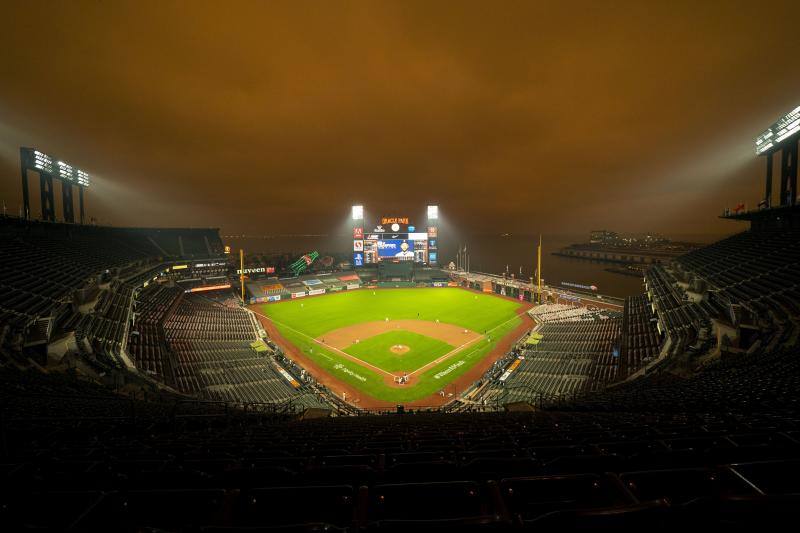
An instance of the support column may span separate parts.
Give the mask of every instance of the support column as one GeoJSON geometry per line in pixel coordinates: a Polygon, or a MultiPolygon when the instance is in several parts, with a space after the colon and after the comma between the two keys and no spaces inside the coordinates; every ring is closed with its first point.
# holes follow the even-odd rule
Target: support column
{"type": "Polygon", "coordinates": [[[55,222],[55,206],[52,175],[41,173],[40,177],[41,211],[42,220],[55,222]]]}
{"type": "Polygon", "coordinates": [[[64,221],[68,223],[74,223],[74,210],[72,190],[72,184],[66,181],[62,181],[62,198],[64,221]]]}
{"type": "Polygon", "coordinates": [[[23,201],[23,211],[22,215],[24,219],[29,219],[30,206],[28,182],[27,169],[26,154],[25,150],[21,148],[20,151],[21,172],[23,201]]]}
{"type": "Polygon", "coordinates": [[[772,189],[773,155],[771,152],[766,155],[767,169],[766,168],[765,188],[765,200],[767,208],[771,207],[772,199],[772,189]]]}
{"type": "Polygon", "coordinates": [[[791,201],[791,205],[795,205],[797,201],[797,189],[798,169],[798,165],[797,161],[798,157],[798,144],[796,140],[788,150],[789,154],[788,160],[789,176],[792,194],[791,201]]]}
{"type": "Polygon", "coordinates": [[[790,145],[784,146],[781,151],[781,205],[792,206],[796,204],[797,190],[797,161],[798,149],[797,140],[790,145]]]}
{"type": "Polygon", "coordinates": [[[80,219],[80,223],[84,225],[84,187],[79,187],[79,203],[80,219]]]}

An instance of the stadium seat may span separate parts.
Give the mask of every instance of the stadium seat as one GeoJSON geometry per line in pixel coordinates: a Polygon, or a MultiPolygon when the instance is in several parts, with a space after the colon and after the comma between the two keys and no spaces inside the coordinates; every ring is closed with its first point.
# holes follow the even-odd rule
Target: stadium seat
{"type": "Polygon", "coordinates": [[[373,521],[392,520],[405,520],[460,519],[490,516],[487,502],[477,483],[465,481],[390,484],[376,485],[370,492],[369,519],[373,521]]]}
{"type": "Polygon", "coordinates": [[[505,478],[500,483],[500,491],[509,512],[523,520],[532,520],[551,512],[558,511],[580,509],[608,508],[623,504],[634,502],[623,489],[604,477],[590,474],[577,475],[517,478],[505,478]]]}
{"type": "Polygon", "coordinates": [[[237,514],[237,525],[258,526],[316,523],[331,524],[337,526],[349,526],[355,519],[355,492],[352,486],[309,486],[305,487],[277,487],[252,489],[242,493],[237,514]]]}

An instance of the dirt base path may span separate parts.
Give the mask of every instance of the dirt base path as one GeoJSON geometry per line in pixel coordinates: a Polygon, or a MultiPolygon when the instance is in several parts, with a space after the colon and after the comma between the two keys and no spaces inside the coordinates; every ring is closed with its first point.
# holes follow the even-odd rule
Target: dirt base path
{"type": "MultiPolygon", "coordinates": [[[[272,341],[279,345],[287,356],[301,366],[319,382],[327,387],[341,399],[345,393],[347,402],[362,409],[391,409],[396,407],[396,402],[390,402],[377,399],[332,376],[291,343],[283,337],[273,323],[261,313],[260,305],[248,306],[254,313],[272,341]]],[[[484,375],[496,360],[507,353],[516,341],[527,331],[533,327],[534,322],[526,312],[533,306],[526,303],[516,311],[522,321],[520,325],[497,342],[490,353],[478,362],[465,373],[444,388],[448,391],[455,391],[455,395],[465,390],[484,375]]],[[[402,404],[407,408],[438,407],[450,402],[454,397],[435,394],[402,404]]]]}
{"type": "Polygon", "coordinates": [[[437,339],[454,347],[458,347],[464,344],[470,343],[481,337],[478,333],[450,324],[422,320],[408,319],[366,322],[340,328],[321,335],[316,339],[327,345],[339,349],[343,349],[355,344],[357,340],[364,340],[377,335],[397,330],[403,330],[437,339]]]}

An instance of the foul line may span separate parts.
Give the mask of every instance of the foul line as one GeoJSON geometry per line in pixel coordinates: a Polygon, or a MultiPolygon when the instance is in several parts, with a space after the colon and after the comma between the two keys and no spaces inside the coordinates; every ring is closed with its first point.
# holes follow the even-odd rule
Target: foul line
{"type": "Polygon", "coordinates": [[[279,325],[309,339],[314,342],[358,364],[368,367],[393,378],[395,377],[395,375],[387,371],[340,350],[316,339],[283,323],[274,320],[260,313],[254,312],[254,313],[268,320],[277,325],[279,325]]]}
{"type": "MultiPolygon", "coordinates": [[[[250,310],[255,314],[264,318],[269,321],[292,331],[336,353],[357,364],[368,367],[393,378],[397,377],[396,375],[330,345],[310,336],[287,325],[270,318],[260,313],[250,310]]],[[[459,353],[469,345],[487,337],[482,335],[466,342],[440,357],[407,374],[411,376],[426,369],[431,366],[435,366],[444,361],[459,353]]],[[[488,330],[487,334],[492,332],[519,317],[520,316],[516,315],[488,330]]]]}
{"type": "MultiPolygon", "coordinates": [[[[479,340],[486,338],[485,334],[478,337],[461,345],[453,350],[435,360],[428,363],[408,374],[410,376],[425,369],[430,366],[434,366],[446,360],[460,352],[467,346],[479,340]]],[[[491,329],[487,330],[487,334],[492,332],[518,317],[514,316],[491,329]]]]}

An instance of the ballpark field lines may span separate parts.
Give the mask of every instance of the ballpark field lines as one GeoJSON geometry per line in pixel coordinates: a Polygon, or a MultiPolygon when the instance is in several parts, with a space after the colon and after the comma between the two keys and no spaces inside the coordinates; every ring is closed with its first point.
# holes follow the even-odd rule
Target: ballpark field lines
{"type": "Polygon", "coordinates": [[[283,340],[299,350],[332,377],[381,401],[410,401],[441,392],[442,388],[466,372],[489,354],[497,342],[522,323],[517,314],[520,304],[510,300],[460,289],[444,288],[422,289],[358,290],[264,305],[256,313],[270,321],[280,334],[283,340]],[[400,385],[395,381],[403,375],[409,379],[400,385]]]}
{"type": "MultiPolygon", "coordinates": [[[[386,375],[390,377],[394,377],[394,374],[351,355],[339,349],[324,343],[317,339],[313,338],[306,334],[278,321],[272,320],[279,328],[283,328],[292,331],[318,345],[326,348],[334,352],[338,355],[352,361],[367,367],[375,371],[386,375]]],[[[259,313],[255,313],[266,318],[270,318],[259,313]]],[[[322,356],[326,357],[323,352],[322,356]]]]}

